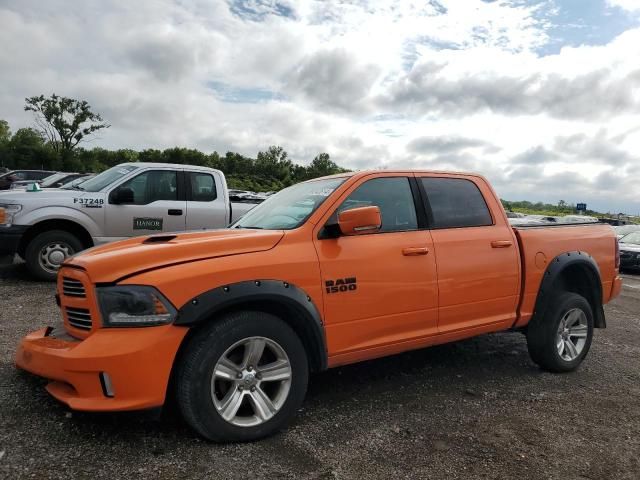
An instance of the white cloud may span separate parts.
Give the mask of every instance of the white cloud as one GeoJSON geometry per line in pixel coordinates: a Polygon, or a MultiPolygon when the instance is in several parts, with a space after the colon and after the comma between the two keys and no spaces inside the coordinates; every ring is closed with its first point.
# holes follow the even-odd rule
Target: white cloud
{"type": "Polygon", "coordinates": [[[607,3],[611,6],[616,6],[621,8],[632,12],[636,11],[640,11],[640,0],[607,0],[607,3]]]}
{"type": "MultiPolygon", "coordinates": [[[[472,169],[490,176],[502,197],[553,200],[586,201],[585,195],[605,208],[640,210],[640,198],[634,193],[627,178],[636,175],[640,149],[640,29],[631,29],[604,45],[564,47],[556,55],[540,56],[539,49],[552,40],[551,18],[557,11],[552,0],[511,1],[449,0],[413,2],[388,0],[367,1],[257,0],[233,1],[111,0],[102,2],[7,0],[0,5],[0,117],[7,119],[14,130],[31,122],[31,117],[23,111],[24,96],[54,93],[85,99],[113,125],[89,145],[117,148],[163,148],[178,145],[223,152],[233,150],[250,156],[272,144],[281,144],[295,161],[308,162],[320,151],[328,151],[339,164],[353,168],[396,167],[472,169]],[[618,182],[615,194],[609,191],[618,182]]],[[[630,11],[639,2],[608,0],[630,11]]]]}

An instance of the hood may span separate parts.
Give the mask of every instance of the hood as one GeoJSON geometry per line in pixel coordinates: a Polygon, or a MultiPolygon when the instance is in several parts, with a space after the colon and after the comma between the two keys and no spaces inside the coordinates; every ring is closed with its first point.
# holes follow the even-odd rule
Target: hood
{"type": "Polygon", "coordinates": [[[638,244],[626,243],[620,242],[619,244],[619,248],[622,253],[622,251],[633,252],[640,252],[640,245],[638,244]]]}
{"type": "Polygon", "coordinates": [[[7,190],[0,192],[0,203],[4,201],[11,203],[16,203],[20,204],[36,202],[42,202],[43,200],[52,201],[63,198],[71,198],[81,196],[86,193],[76,190],[54,189],[45,189],[35,192],[31,192],[20,189],[14,190],[7,190]]]}
{"type": "Polygon", "coordinates": [[[92,281],[96,283],[108,283],[139,272],[163,267],[169,265],[238,254],[264,251],[275,247],[284,235],[283,230],[225,229],[204,232],[170,233],[138,237],[111,243],[90,249],[68,259],[64,264],[80,267],[86,270],[92,281]]]}

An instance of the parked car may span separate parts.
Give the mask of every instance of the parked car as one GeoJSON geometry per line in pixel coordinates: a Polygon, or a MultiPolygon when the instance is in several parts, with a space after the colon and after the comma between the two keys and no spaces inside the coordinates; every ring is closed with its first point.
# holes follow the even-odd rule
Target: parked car
{"type": "Polygon", "coordinates": [[[549,222],[539,219],[534,219],[526,217],[521,218],[508,218],[509,223],[513,226],[528,225],[548,225],[549,222]]]}
{"type": "Polygon", "coordinates": [[[13,182],[20,181],[39,181],[57,172],[40,170],[14,170],[0,175],[0,190],[6,190],[10,189],[13,182]]]}
{"type": "Polygon", "coordinates": [[[551,216],[532,214],[528,214],[524,219],[538,221],[546,223],[558,223],[558,218],[560,218],[555,216],[551,216]]]}
{"type": "Polygon", "coordinates": [[[0,256],[11,262],[16,253],[25,260],[29,271],[36,277],[43,280],[55,280],[57,270],[64,259],[84,249],[112,241],[159,231],[167,232],[226,227],[232,219],[225,178],[221,171],[203,167],[156,163],[125,163],[112,168],[70,189],[47,189],[35,192],[17,190],[0,193],[0,256]]]}
{"type": "Polygon", "coordinates": [[[623,236],[619,241],[620,257],[620,266],[621,270],[631,270],[636,271],[640,270],[640,231],[636,230],[623,236]]]}
{"type": "Polygon", "coordinates": [[[598,219],[595,217],[584,215],[566,215],[558,217],[558,223],[597,223],[598,219]]]}
{"type": "Polygon", "coordinates": [[[506,211],[506,214],[507,218],[511,219],[514,218],[524,218],[526,215],[522,213],[509,211],[506,211]]]}
{"type": "MultiPolygon", "coordinates": [[[[87,174],[78,173],[58,172],[41,180],[36,182],[39,184],[40,188],[59,188],[65,184],[74,180],[85,177],[87,174]]],[[[34,181],[24,180],[14,182],[11,186],[11,190],[20,189],[26,190],[28,186],[34,183],[34,181]]]]}
{"type": "Polygon", "coordinates": [[[629,225],[625,225],[615,226],[613,227],[615,231],[618,238],[619,239],[623,238],[626,235],[633,232],[640,231],[640,225],[635,225],[631,224],[629,225]]]}
{"type": "Polygon", "coordinates": [[[257,205],[265,200],[266,197],[250,192],[239,190],[230,190],[230,200],[232,207],[232,215],[234,219],[238,219],[252,209],[257,205]]]}
{"type": "Polygon", "coordinates": [[[47,391],[74,410],[117,411],[161,407],[171,396],[189,425],[202,436],[213,441],[248,441],[267,436],[287,425],[304,399],[310,372],[498,331],[519,330],[525,333],[532,361],[553,373],[576,370],[589,351],[594,329],[606,327],[603,305],[618,295],[622,284],[618,272],[618,243],[610,226],[597,224],[510,227],[499,199],[483,176],[386,170],[345,174],[299,183],[268,198],[226,230],[149,235],[101,246],[67,259],[58,273],[57,291],[64,326],[43,328],[24,337],[16,352],[16,366],[50,380],[47,391]]]}
{"type": "Polygon", "coordinates": [[[78,186],[85,181],[86,181],[96,176],[97,175],[92,173],[90,174],[86,174],[81,177],[78,178],[67,182],[63,184],[60,188],[65,189],[73,189],[77,186],[78,186]]]}

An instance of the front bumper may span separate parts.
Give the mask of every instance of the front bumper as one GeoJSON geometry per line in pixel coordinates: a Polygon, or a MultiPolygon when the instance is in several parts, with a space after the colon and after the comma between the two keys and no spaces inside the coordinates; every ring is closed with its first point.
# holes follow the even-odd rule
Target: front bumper
{"type": "Polygon", "coordinates": [[[620,257],[620,269],[622,270],[626,269],[631,270],[636,270],[640,269],[640,254],[636,252],[626,252],[622,251],[620,257]]]}
{"type": "Polygon", "coordinates": [[[99,329],[83,340],[74,339],[65,334],[49,333],[48,329],[44,328],[27,335],[18,346],[15,361],[17,367],[50,380],[46,388],[50,394],[74,410],[89,411],[119,411],[145,409],[163,405],[174,359],[188,328],[169,325],[144,328],[99,329]],[[113,396],[107,396],[100,375],[103,371],[109,376],[113,396]]]}
{"type": "Polygon", "coordinates": [[[29,227],[22,225],[0,226],[0,256],[8,256],[13,257],[17,251],[20,242],[24,234],[29,227]]]}

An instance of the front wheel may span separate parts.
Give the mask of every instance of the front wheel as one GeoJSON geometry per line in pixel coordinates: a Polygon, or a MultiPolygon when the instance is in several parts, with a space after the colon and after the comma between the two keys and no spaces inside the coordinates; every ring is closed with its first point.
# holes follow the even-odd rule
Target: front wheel
{"type": "Polygon", "coordinates": [[[580,295],[570,292],[564,292],[557,296],[548,308],[543,317],[534,319],[529,325],[527,331],[527,342],[530,355],[534,362],[545,369],[554,372],[568,372],[576,369],[587,355],[592,341],[594,325],[593,315],[591,307],[587,300],[580,295]]]}
{"type": "Polygon", "coordinates": [[[259,312],[246,311],[231,313],[219,321],[205,327],[190,339],[178,364],[176,388],[178,404],[187,423],[205,438],[218,442],[255,440],[272,434],[284,427],[295,414],[304,399],[308,378],[308,365],[304,347],[295,332],[282,320],[272,315],[259,312]]]}
{"type": "Polygon", "coordinates": [[[69,257],[80,251],[84,248],[81,241],[75,236],[67,231],[59,230],[52,230],[43,232],[37,235],[30,241],[25,250],[25,260],[28,268],[32,275],[41,280],[48,281],[55,281],[58,270],[64,260],[69,257]]]}

